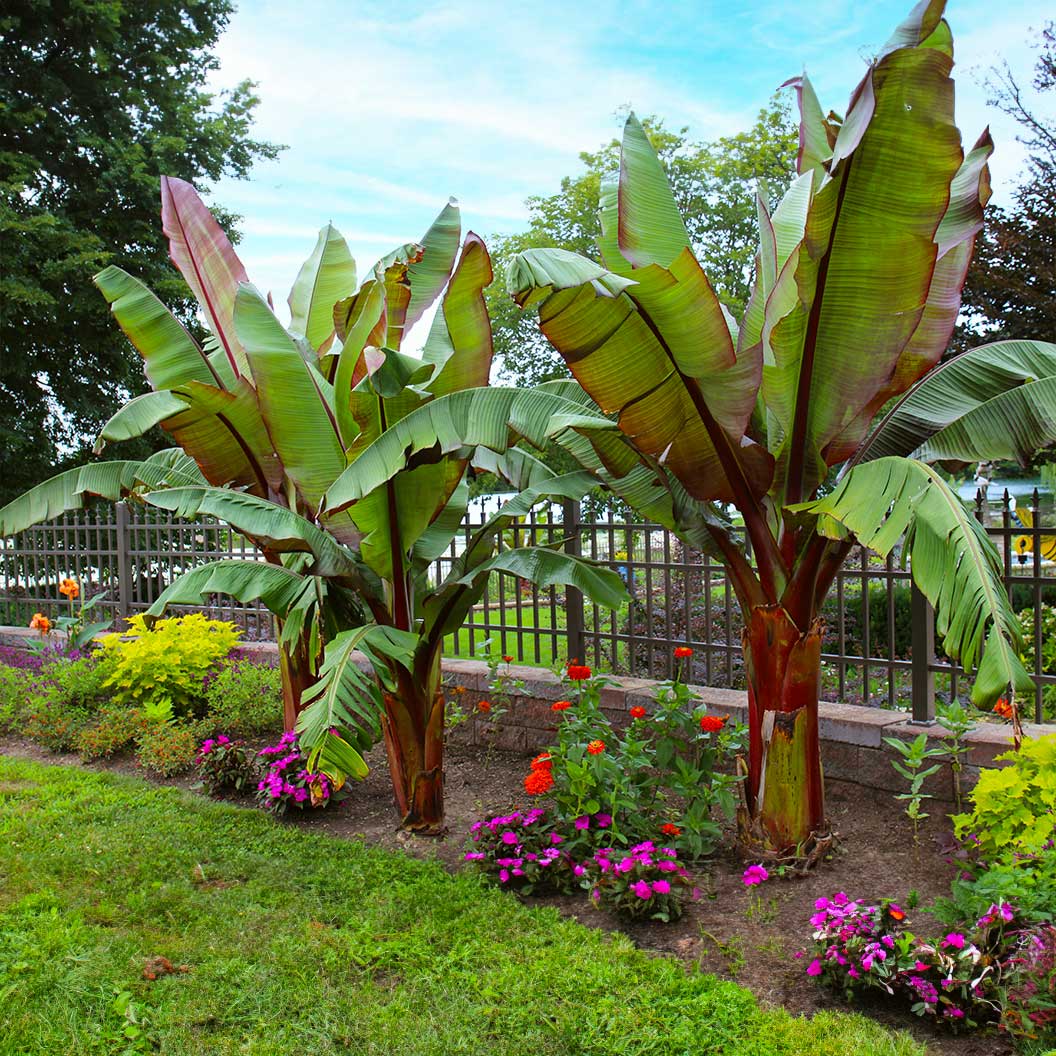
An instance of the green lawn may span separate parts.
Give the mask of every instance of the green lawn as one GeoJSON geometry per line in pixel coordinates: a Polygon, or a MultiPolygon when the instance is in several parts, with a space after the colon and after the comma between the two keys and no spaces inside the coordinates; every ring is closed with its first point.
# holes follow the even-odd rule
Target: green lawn
{"type": "Polygon", "coordinates": [[[283,826],[265,816],[117,775],[0,759],[0,1052],[4,1056],[144,1053],[321,1056],[328,1054],[565,1054],[809,1056],[921,1056],[920,1046],[853,1015],[819,1015],[811,1022],[759,1009],[746,990],[637,951],[629,941],[562,920],[553,910],[528,909],[469,875],[448,876],[438,866],[283,826]],[[161,955],[190,970],[148,981],[142,976],[145,959],[161,955]]]}

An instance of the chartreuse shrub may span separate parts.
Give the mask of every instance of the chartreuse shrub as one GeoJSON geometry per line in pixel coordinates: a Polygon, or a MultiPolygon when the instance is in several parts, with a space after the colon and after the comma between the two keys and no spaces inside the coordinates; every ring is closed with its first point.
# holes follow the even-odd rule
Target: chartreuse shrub
{"type": "Polygon", "coordinates": [[[859,1016],[820,1012],[810,1020],[760,1008],[746,989],[688,969],[678,960],[644,954],[625,937],[582,927],[549,909],[530,909],[468,874],[448,875],[436,864],[275,824],[269,817],[121,776],[0,759],[0,1003],[0,1052],[34,1054],[168,1053],[183,1056],[259,1056],[310,1051],[315,1056],[523,1056],[671,1056],[686,1053],[737,1056],[924,1056],[924,1047],[859,1016]],[[149,981],[142,976],[147,960],[158,956],[189,969],[149,981]],[[131,1024],[141,1032],[131,1041],[123,1033],[131,1024]]]}
{"type": "Polygon", "coordinates": [[[115,703],[142,708],[150,718],[182,717],[196,714],[202,710],[202,686],[206,675],[236,644],[242,632],[230,622],[211,620],[198,612],[188,615],[155,621],[152,629],[148,629],[141,615],[128,618],[129,632],[106,636],[101,641],[103,656],[101,663],[105,672],[103,684],[109,689],[115,703]]]}
{"type": "Polygon", "coordinates": [[[1056,734],[1024,741],[1020,749],[998,757],[998,761],[1010,763],[1007,767],[984,769],[971,795],[971,810],[952,817],[957,836],[972,843],[979,858],[985,863],[993,863],[1014,855],[1021,857],[1040,853],[1056,839],[1056,734]]]}

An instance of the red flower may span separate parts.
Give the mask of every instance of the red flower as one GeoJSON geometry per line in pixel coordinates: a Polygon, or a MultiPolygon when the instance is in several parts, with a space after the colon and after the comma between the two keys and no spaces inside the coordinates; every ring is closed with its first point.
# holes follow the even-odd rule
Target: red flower
{"type": "Polygon", "coordinates": [[[676,837],[681,835],[681,829],[675,824],[669,822],[662,825],[660,830],[663,835],[676,837]]]}
{"type": "Polygon", "coordinates": [[[1011,720],[1013,716],[1013,710],[1011,705],[1007,698],[1002,697],[998,699],[992,710],[996,714],[1003,719],[1011,720]]]}
{"type": "Polygon", "coordinates": [[[604,752],[605,748],[604,742],[600,740],[594,740],[589,742],[586,749],[589,755],[598,755],[604,752]]]}
{"type": "Polygon", "coordinates": [[[491,711],[492,705],[490,701],[486,700],[481,700],[477,706],[477,710],[483,713],[488,713],[491,711]]]}
{"type": "Polygon", "coordinates": [[[572,707],[572,702],[567,700],[560,700],[551,704],[551,710],[555,712],[560,712],[572,707]]]}
{"type": "Polygon", "coordinates": [[[575,681],[581,681],[591,678],[591,667],[574,663],[569,663],[567,670],[567,675],[570,680],[575,681]]]}
{"type": "Polygon", "coordinates": [[[534,769],[524,778],[524,787],[527,794],[532,795],[540,795],[546,793],[552,788],[554,783],[552,775],[549,769],[534,769]]]}
{"type": "Polygon", "coordinates": [[[693,653],[693,649],[686,646],[681,646],[674,649],[674,657],[679,659],[692,657],[693,653]]]}
{"type": "Polygon", "coordinates": [[[724,726],[727,720],[725,716],[704,715],[700,721],[700,727],[702,731],[710,733],[720,731],[724,726]]]}
{"type": "Polygon", "coordinates": [[[504,655],[502,659],[505,663],[509,664],[513,661],[513,657],[510,655],[504,655]]]}
{"type": "Polygon", "coordinates": [[[632,719],[640,719],[646,717],[646,710],[643,706],[637,705],[630,708],[629,714],[632,719]]]}
{"type": "Polygon", "coordinates": [[[548,752],[544,751],[535,757],[530,763],[530,767],[533,771],[542,770],[550,771],[552,767],[552,755],[548,752]]]}

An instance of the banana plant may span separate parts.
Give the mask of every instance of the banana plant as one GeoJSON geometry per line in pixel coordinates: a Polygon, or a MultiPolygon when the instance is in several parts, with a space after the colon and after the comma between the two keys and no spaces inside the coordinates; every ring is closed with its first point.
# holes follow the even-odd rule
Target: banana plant
{"type": "MultiPolygon", "coordinates": [[[[941,0],[926,0],[913,10],[871,64],[843,116],[824,112],[806,75],[794,80],[801,113],[798,177],[773,212],[759,199],[760,241],[753,292],[742,319],[732,320],[719,301],[697,259],[661,164],[634,115],[625,123],[619,177],[601,188],[599,263],[562,250],[528,250],[513,259],[506,279],[518,305],[538,305],[540,329],[566,361],[585,394],[568,382],[524,392],[495,390],[454,394],[411,415],[369,455],[381,464],[470,441],[503,450],[509,444],[557,438],[594,475],[643,513],[724,562],[741,609],[751,728],[741,835],[762,854],[807,856],[828,843],[818,732],[823,602],[851,548],[860,544],[886,556],[898,544],[916,582],[935,607],[947,654],[976,670],[972,697],[981,706],[1031,685],[1018,653],[1018,628],[1000,583],[1001,562],[991,542],[933,465],[996,458],[1025,459],[1056,440],[1056,346],[1038,341],[1002,341],[939,364],[958,314],[962,284],[990,192],[987,162],[993,147],[987,132],[965,154],[953,117],[952,38],[941,0]]],[[[340,479],[327,498],[338,509],[345,489],[340,479]]]]}
{"type": "Polygon", "coordinates": [[[312,764],[338,777],[365,773],[362,753],[380,733],[384,736],[399,814],[406,829],[432,833],[443,829],[443,709],[439,674],[442,637],[456,630],[495,570],[541,583],[573,583],[600,604],[618,605],[625,596],[618,575],[556,550],[496,550],[503,529],[544,498],[580,496],[597,482],[585,473],[557,476],[529,454],[463,446],[445,456],[401,462],[356,501],[334,509],[326,499],[336,480],[357,478],[361,454],[412,410],[448,394],[487,385],[492,355],[491,329],[482,294],[493,276],[485,244],[470,232],[462,243],[458,209],[450,202],[419,244],[408,243],[379,261],[357,289],[355,264],[341,235],[325,226],[289,294],[290,324],[283,326],[266,297],[250,284],[229,240],[189,184],[162,178],[162,218],[173,261],[198,299],[208,336],[200,343],[137,279],[112,266],[95,277],[118,322],[141,355],[153,391],[128,402],[103,427],[95,451],[159,425],[180,445],[142,462],[99,462],[59,475],[0,510],[0,533],[7,535],[96,497],[134,499],[184,518],[216,517],[250,540],[266,560],[220,560],[189,571],[165,590],[147,613],[152,620],[172,604],[197,604],[215,593],[262,602],[277,618],[286,729],[298,728],[312,764]],[[496,473],[519,492],[468,543],[440,583],[430,581],[430,568],[459,532],[468,497],[467,475],[479,469],[496,473]],[[399,351],[406,332],[440,298],[421,358],[399,351]],[[361,652],[371,665],[366,672],[355,661],[361,652]]]}

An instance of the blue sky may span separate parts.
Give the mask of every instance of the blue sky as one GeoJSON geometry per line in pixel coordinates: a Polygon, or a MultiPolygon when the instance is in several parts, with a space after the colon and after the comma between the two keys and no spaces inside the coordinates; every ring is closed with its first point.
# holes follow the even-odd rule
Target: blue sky
{"type": "MultiPolygon", "coordinates": [[[[672,127],[687,125],[691,139],[708,139],[742,130],[781,82],[806,67],[825,106],[841,111],[864,68],[863,58],[877,49],[911,6],[910,0],[702,0],[503,3],[456,0],[446,3],[309,0],[243,0],[217,50],[222,63],[213,84],[227,87],[246,77],[259,81],[258,136],[290,145],[277,161],[255,166],[250,181],[225,180],[215,188],[214,199],[243,215],[241,255],[254,282],[284,301],[300,263],[309,253],[320,225],[332,220],[346,237],[362,271],[393,246],[420,237],[450,195],[460,199],[465,227],[484,235],[523,228],[526,196],[555,192],[562,176],[579,172],[578,154],[612,138],[620,125],[615,112],[629,104],[640,114],[657,113],[672,127]]],[[[1006,200],[1024,160],[1013,122],[987,106],[979,75],[1003,57],[1029,83],[1033,60],[1031,28],[1043,21],[1036,0],[951,0],[946,13],[955,35],[958,121],[969,144],[988,122],[999,146],[992,164],[997,200],[1006,200]]]]}

